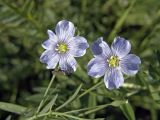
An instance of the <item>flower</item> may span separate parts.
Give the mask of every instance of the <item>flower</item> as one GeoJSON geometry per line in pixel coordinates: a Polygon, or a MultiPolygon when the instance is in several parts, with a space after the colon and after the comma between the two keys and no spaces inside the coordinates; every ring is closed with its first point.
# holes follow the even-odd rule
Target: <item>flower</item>
{"type": "Polygon", "coordinates": [[[139,66],[141,63],[141,61],[139,57],[133,54],[129,54],[129,53],[131,49],[131,45],[129,41],[124,39],[125,38],[117,37],[115,38],[111,46],[111,49],[105,41],[104,42],[102,37],[100,38],[98,38],[93,44],[91,49],[94,55],[94,58],[90,60],[87,67],[88,75],[93,77],[98,78],[104,75],[104,81],[105,85],[108,89],[112,89],[119,88],[124,82],[123,74],[130,75],[134,75],[138,72],[139,66]]]}
{"type": "Polygon", "coordinates": [[[40,58],[40,61],[47,64],[47,69],[53,69],[57,66],[58,62],[59,64],[60,69],[66,73],[71,73],[75,71],[76,71],[77,63],[74,57],[79,57],[83,56],[86,52],[86,50],[89,46],[86,39],[84,37],[78,36],[74,36],[75,32],[75,28],[73,23],[69,21],[63,20],[58,22],[55,29],[55,33],[50,30],[47,31],[49,36],[49,39],[43,42],[42,45],[42,46],[45,50],[42,54],[40,58]]]}

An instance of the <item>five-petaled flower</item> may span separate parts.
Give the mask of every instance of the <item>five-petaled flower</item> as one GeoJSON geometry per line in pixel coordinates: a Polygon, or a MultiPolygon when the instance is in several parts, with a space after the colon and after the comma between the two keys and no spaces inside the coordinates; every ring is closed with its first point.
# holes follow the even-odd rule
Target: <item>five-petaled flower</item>
{"type": "Polygon", "coordinates": [[[43,42],[42,45],[42,46],[45,50],[42,54],[40,58],[40,61],[47,64],[47,69],[54,69],[57,65],[59,61],[59,65],[60,69],[66,73],[71,73],[75,71],[76,71],[76,67],[77,65],[76,61],[74,57],[79,57],[83,56],[86,52],[86,50],[89,46],[86,39],[84,37],[78,36],[74,36],[75,32],[75,28],[73,23],[69,21],[63,20],[58,22],[55,29],[55,33],[50,30],[48,30],[49,39],[43,42]]]}
{"type": "Polygon", "coordinates": [[[131,49],[131,45],[129,41],[124,39],[125,38],[117,37],[115,38],[111,46],[111,49],[105,41],[104,42],[102,37],[100,38],[98,38],[93,44],[91,49],[94,55],[94,57],[88,64],[87,71],[88,69],[88,75],[92,76],[93,77],[98,78],[104,75],[104,82],[107,88],[109,89],[113,89],[118,88],[123,85],[124,81],[124,79],[122,73],[128,75],[134,75],[138,72],[139,66],[141,63],[141,61],[139,57],[133,54],[127,54],[129,53],[131,49]]]}

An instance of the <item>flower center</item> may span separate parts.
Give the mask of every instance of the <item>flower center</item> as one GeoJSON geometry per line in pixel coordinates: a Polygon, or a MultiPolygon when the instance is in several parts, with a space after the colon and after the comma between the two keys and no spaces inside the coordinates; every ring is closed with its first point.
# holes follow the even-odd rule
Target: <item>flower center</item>
{"type": "Polygon", "coordinates": [[[112,56],[108,59],[107,60],[107,61],[109,65],[109,67],[118,67],[119,65],[119,60],[117,56],[112,56]]]}
{"type": "Polygon", "coordinates": [[[61,43],[57,44],[56,52],[57,51],[60,53],[64,53],[68,50],[68,46],[64,43],[61,43]]]}

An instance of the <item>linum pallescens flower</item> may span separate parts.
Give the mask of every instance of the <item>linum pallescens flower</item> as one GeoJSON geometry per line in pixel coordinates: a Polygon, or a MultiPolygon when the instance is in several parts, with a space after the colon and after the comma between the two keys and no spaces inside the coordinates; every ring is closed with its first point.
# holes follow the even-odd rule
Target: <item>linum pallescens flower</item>
{"type": "Polygon", "coordinates": [[[131,49],[131,45],[129,41],[124,39],[125,38],[117,37],[115,38],[111,46],[111,49],[105,41],[104,42],[102,37],[100,38],[99,38],[93,43],[92,48],[91,48],[94,55],[94,57],[88,64],[88,74],[93,77],[98,78],[104,75],[104,82],[106,86],[108,89],[112,89],[119,88],[124,82],[123,74],[130,75],[134,75],[138,72],[139,66],[141,63],[141,61],[139,57],[133,54],[129,54],[129,53],[131,49]]]}
{"type": "Polygon", "coordinates": [[[40,58],[40,61],[47,64],[47,69],[54,69],[57,65],[59,61],[59,65],[60,69],[66,73],[71,73],[75,71],[76,71],[76,67],[77,65],[76,61],[74,57],[79,57],[83,56],[86,52],[86,50],[89,46],[86,39],[84,37],[78,36],[74,36],[75,32],[75,28],[73,23],[69,21],[63,20],[58,22],[55,29],[55,33],[50,30],[48,30],[49,39],[43,42],[42,45],[42,46],[45,50],[42,54],[40,58]]]}

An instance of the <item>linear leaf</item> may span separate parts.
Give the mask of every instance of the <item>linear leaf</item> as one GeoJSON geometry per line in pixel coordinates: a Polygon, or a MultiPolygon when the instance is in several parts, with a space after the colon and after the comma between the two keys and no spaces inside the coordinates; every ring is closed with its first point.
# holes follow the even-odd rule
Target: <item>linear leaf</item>
{"type": "Polygon", "coordinates": [[[63,104],[54,110],[57,111],[61,109],[67,105],[68,104],[75,99],[79,92],[82,86],[82,84],[80,84],[78,88],[76,90],[74,94],[63,104]]]}
{"type": "Polygon", "coordinates": [[[85,112],[84,113],[79,115],[80,116],[82,116],[90,114],[103,109],[111,105],[111,106],[118,107],[121,105],[123,105],[123,104],[127,102],[125,101],[114,101],[112,102],[107,104],[94,107],[92,108],[94,109],[91,109],[85,112]]]}
{"type": "Polygon", "coordinates": [[[58,94],[56,94],[54,98],[53,96],[53,99],[41,110],[40,114],[41,114],[48,112],[51,108],[52,110],[53,105],[54,105],[56,100],[58,96],[58,94]]]}
{"type": "Polygon", "coordinates": [[[109,40],[113,40],[112,39],[116,34],[119,30],[125,21],[128,15],[132,9],[136,1],[137,0],[133,0],[128,8],[125,12],[118,20],[113,29],[108,38],[109,40]]]}
{"type": "MultiPolygon", "coordinates": [[[[96,106],[96,95],[92,94],[89,94],[88,107],[92,107],[96,106]]],[[[93,114],[90,115],[90,118],[94,118],[95,116],[94,112],[93,114]]]]}
{"type": "Polygon", "coordinates": [[[122,111],[128,120],[135,120],[135,116],[134,111],[131,105],[129,104],[131,103],[125,103],[127,104],[122,104],[120,107],[122,111]]]}
{"type": "Polygon", "coordinates": [[[27,108],[22,106],[10,103],[2,102],[0,102],[0,109],[6,111],[18,114],[23,114],[27,109],[27,108]]]}

